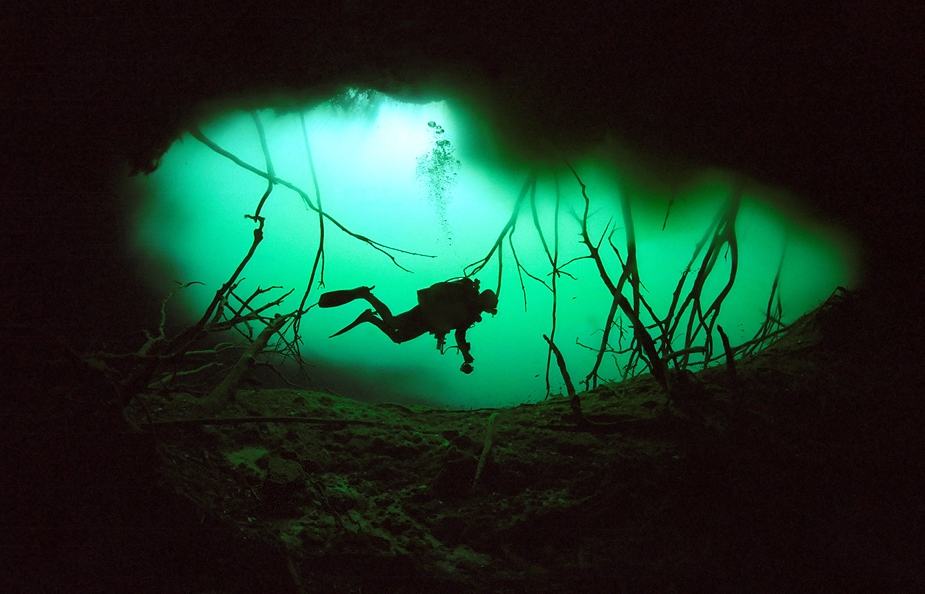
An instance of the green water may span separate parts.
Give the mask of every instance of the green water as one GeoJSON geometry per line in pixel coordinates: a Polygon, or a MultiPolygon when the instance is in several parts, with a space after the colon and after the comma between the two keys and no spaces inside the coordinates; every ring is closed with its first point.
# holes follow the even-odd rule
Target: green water
{"type": "MultiPolygon", "coordinates": [[[[664,315],[679,277],[699,241],[740,182],[741,208],[735,225],[739,251],[738,275],[718,318],[734,346],[751,338],[764,319],[772,279],[784,253],[780,290],[784,321],[790,321],[821,303],[837,286],[853,284],[854,267],[847,241],[837,232],[801,215],[786,193],[720,171],[672,172],[670,184],[621,162],[620,153],[602,145],[584,154],[550,156],[545,165],[530,162],[499,143],[477,111],[459,102],[403,103],[378,94],[355,94],[298,111],[258,111],[276,176],[296,186],[348,229],[387,245],[436,257],[394,254],[403,271],[380,252],[326,223],[324,279],[326,290],[375,285],[375,294],[398,312],[416,305],[416,289],[462,274],[466,266],[484,257],[508,220],[529,175],[536,175],[535,210],[550,251],[554,250],[557,226],[560,264],[589,253],[580,240],[580,216],[584,206],[580,188],[563,162],[566,156],[587,185],[590,205],[589,229],[596,241],[612,219],[613,241],[625,256],[625,232],[619,200],[626,196],[632,208],[643,292],[657,315],[664,315]]],[[[401,394],[454,406],[499,406],[543,399],[548,348],[541,335],[550,331],[552,294],[541,284],[525,276],[527,308],[508,240],[504,242],[499,312],[469,330],[476,372],[461,374],[459,353],[439,354],[430,335],[397,346],[368,323],[332,340],[326,337],[353,320],[367,305],[360,300],[337,309],[312,309],[303,320],[304,354],[317,381],[328,387],[392,399],[401,394]]],[[[155,289],[167,293],[170,280],[203,282],[176,297],[189,321],[196,319],[248,250],[255,224],[243,216],[253,212],[268,183],[186,133],[168,150],[155,173],[130,179],[130,188],[144,197],[134,221],[134,249],[161,272],[150,276],[155,289]]],[[[259,286],[277,285],[295,290],[279,311],[298,308],[319,243],[318,217],[299,194],[278,184],[263,207],[265,238],[243,274],[242,295],[259,286]]],[[[589,372],[596,354],[576,344],[598,345],[611,299],[590,259],[570,263],[558,280],[557,340],[576,384],[589,372]]],[[[200,124],[205,137],[261,171],[267,168],[253,115],[232,110],[200,124]]],[[[550,266],[534,223],[528,191],[512,239],[523,268],[550,283],[550,266]]],[[[728,275],[729,257],[723,254],[705,287],[705,304],[720,290],[728,275]]],[[[485,288],[496,288],[499,262],[495,256],[477,276],[485,288]]],[[[600,372],[606,378],[619,378],[622,359],[607,356],[600,372]]],[[[605,240],[601,249],[614,280],[619,276],[619,263],[605,240]]],[[[553,364],[552,392],[565,390],[553,364]]],[[[308,302],[317,302],[317,286],[308,302]]]]}

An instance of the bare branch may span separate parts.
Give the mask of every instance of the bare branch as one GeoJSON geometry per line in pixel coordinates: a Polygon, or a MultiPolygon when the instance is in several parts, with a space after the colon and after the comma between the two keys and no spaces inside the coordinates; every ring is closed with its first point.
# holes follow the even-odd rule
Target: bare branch
{"type": "Polygon", "coordinates": [[[509,244],[517,267],[518,279],[521,286],[525,313],[527,310],[527,299],[526,290],[523,279],[523,272],[525,272],[525,268],[520,263],[513,241],[513,230],[508,236],[509,244]]]}
{"type": "Polygon", "coordinates": [[[395,265],[401,269],[410,272],[408,269],[399,264],[392,252],[421,257],[434,258],[435,256],[402,249],[379,242],[352,231],[330,215],[322,210],[314,204],[308,194],[289,181],[269,174],[246,162],[224,149],[204,135],[198,128],[194,128],[190,130],[192,136],[217,153],[233,162],[244,169],[268,180],[270,184],[278,184],[298,194],[309,208],[314,211],[348,235],[365,243],[386,256],[395,265]]]}
{"type": "Polygon", "coordinates": [[[531,174],[527,176],[518,196],[509,219],[504,226],[489,251],[485,257],[473,263],[466,266],[463,271],[465,276],[470,277],[479,273],[489,262],[496,251],[499,253],[499,277],[498,292],[500,292],[501,266],[501,249],[503,245],[504,238],[511,232],[515,225],[520,209],[529,189],[536,184],[536,176],[531,174]]]}
{"type": "MultiPolygon", "coordinates": [[[[634,348],[627,348],[615,349],[608,344],[604,350],[604,352],[614,355],[626,354],[632,352],[634,348]]],[[[587,350],[594,352],[598,352],[600,349],[600,347],[594,347],[583,343],[576,338],[575,344],[580,347],[587,350]]]]}
{"type": "Polygon", "coordinates": [[[561,374],[563,378],[570,401],[571,408],[576,419],[579,423],[583,423],[584,419],[581,411],[580,400],[576,392],[569,373],[563,356],[560,350],[555,344],[547,335],[543,335],[544,340],[547,342],[554,355],[561,374]]]}
{"type": "Polygon", "coordinates": [[[198,374],[208,370],[223,367],[222,363],[218,361],[212,361],[195,368],[187,370],[176,370],[169,373],[154,381],[149,387],[154,388],[169,386],[176,379],[182,377],[187,377],[198,374]]]}
{"type": "Polygon", "coordinates": [[[574,262],[586,259],[592,259],[592,257],[588,255],[581,256],[575,257],[558,266],[556,271],[560,274],[564,274],[564,268],[574,262]]]}
{"type": "Polygon", "coordinates": [[[603,330],[601,342],[595,362],[591,370],[585,377],[584,382],[587,390],[589,385],[596,388],[599,377],[598,372],[603,359],[604,354],[608,348],[610,334],[618,307],[618,300],[614,297],[603,330]]]}
{"type": "Polygon", "coordinates": [[[752,353],[759,348],[762,343],[770,336],[771,330],[774,325],[785,327],[781,320],[782,316],[782,305],[780,299],[779,285],[782,268],[786,252],[786,245],[785,243],[771,287],[765,314],[765,319],[748,346],[745,350],[746,353],[752,353]]]}
{"type": "Polygon", "coordinates": [[[255,341],[251,343],[223,380],[209,393],[204,402],[205,410],[216,411],[223,407],[234,398],[234,394],[245,375],[256,363],[256,357],[266,346],[272,336],[278,332],[285,322],[292,314],[287,314],[286,316],[278,315],[262,330],[255,341]]]}
{"type": "Polygon", "coordinates": [[[667,224],[671,210],[674,203],[674,198],[671,198],[667,206],[663,222],[661,229],[663,232],[666,228],[667,224]]]}
{"type": "MultiPolygon", "coordinates": [[[[550,373],[552,349],[556,336],[557,328],[558,295],[557,286],[558,277],[561,272],[558,267],[559,251],[559,222],[561,199],[561,194],[558,176],[555,176],[555,183],[554,237],[554,245],[552,258],[550,260],[552,280],[551,290],[552,294],[551,315],[551,326],[549,344],[545,373],[546,397],[548,398],[551,392],[550,373]]],[[[535,220],[539,231],[538,221],[535,220]]]]}
{"type": "MultiPolygon", "coordinates": [[[[300,113],[300,119],[307,159],[314,187],[315,194],[318,204],[319,241],[309,278],[299,306],[298,313],[294,319],[292,325],[293,332],[295,337],[294,341],[297,345],[301,340],[300,336],[301,318],[308,311],[305,306],[313,286],[316,274],[320,266],[319,288],[324,288],[325,256],[325,217],[322,204],[320,185],[314,163],[305,122],[304,113],[300,113]]],[[[297,349],[294,354],[301,365],[301,358],[300,353],[297,349]]]]}
{"type": "Polygon", "coordinates": [[[536,184],[535,181],[531,189],[531,207],[533,222],[536,229],[545,253],[550,264],[554,265],[554,259],[546,240],[539,219],[536,204],[536,184]]]}
{"type": "Polygon", "coordinates": [[[732,381],[735,382],[736,378],[736,368],[733,350],[732,349],[727,335],[721,325],[718,325],[717,328],[720,335],[726,359],[727,371],[732,381]]]}
{"type": "MultiPolygon", "coordinates": [[[[638,308],[632,307],[613,282],[605,267],[598,248],[591,241],[588,228],[588,216],[590,204],[586,185],[571,164],[565,162],[578,183],[585,203],[583,216],[581,220],[581,232],[582,240],[595,263],[602,280],[623,313],[632,323],[634,330],[634,337],[640,342],[640,347],[645,354],[646,362],[652,374],[665,391],[670,394],[667,374],[664,363],[660,358],[652,339],[638,315],[638,308]]],[[[628,233],[631,226],[627,220],[628,233]]]]}

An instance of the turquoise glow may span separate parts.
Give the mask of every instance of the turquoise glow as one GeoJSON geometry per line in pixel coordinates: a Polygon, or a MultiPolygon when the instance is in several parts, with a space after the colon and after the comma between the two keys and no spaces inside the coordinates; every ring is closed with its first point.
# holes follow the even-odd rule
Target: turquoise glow
{"type": "MultiPolygon", "coordinates": [[[[379,253],[328,224],[326,228],[326,291],[375,284],[375,293],[397,312],[414,306],[416,289],[462,274],[463,267],[484,257],[507,221],[528,174],[537,174],[536,209],[548,243],[554,240],[556,186],[560,194],[560,263],[587,253],[578,236],[583,203],[579,188],[564,166],[540,166],[508,154],[483,133],[485,122],[469,107],[449,100],[410,105],[376,93],[353,93],[351,101],[328,101],[302,111],[317,179],[311,176],[300,112],[259,111],[276,175],[298,186],[315,200],[317,183],[324,210],[353,231],[388,245],[437,256],[433,259],[396,253],[404,272],[379,253]]],[[[547,348],[541,334],[549,332],[551,295],[542,285],[526,277],[527,311],[512,255],[506,241],[499,313],[470,329],[476,372],[463,376],[458,353],[439,354],[430,336],[397,346],[368,324],[332,340],[326,337],[354,319],[367,305],[360,301],[335,309],[312,309],[303,321],[304,355],[325,378],[324,369],[349,371],[350,383],[325,380],[332,389],[352,389],[394,400],[401,394],[453,406],[499,406],[544,398],[547,348]]],[[[177,280],[204,282],[179,294],[189,320],[198,316],[250,246],[253,224],[242,215],[252,212],[267,183],[185,134],[169,149],[155,173],[127,182],[144,197],[135,220],[135,250],[177,280]]],[[[785,320],[792,320],[823,301],[839,285],[853,284],[853,260],[840,235],[781,206],[783,192],[746,182],[737,227],[740,255],[738,277],[719,318],[734,345],[749,339],[762,322],[772,280],[786,248],[780,287],[785,320]]],[[[667,192],[624,173],[613,152],[603,148],[569,158],[586,183],[591,200],[590,232],[597,239],[611,218],[618,230],[612,240],[625,253],[620,192],[629,192],[635,223],[640,274],[652,307],[663,316],[679,277],[696,244],[730,195],[734,176],[713,170],[690,175],[667,192]]],[[[294,191],[277,186],[264,207],[265,238],[244,273],[243,294],[259,285],[296,288],[282,310],[297,308],[318,246],[318,217],[294,191]]],[[[611,300],[590,260],[578,260],[565,269],[577,278],[560,277],[557,340],[577,385],[590,369],[596,354],[575,344],[597,345],[611,300]]],[[[205,136],[251,165],[266,169],[254,120],[248,112],[229,111],[201,124],[205,136]]],[[[522,265],[534,275],[548,280],[549,265],[534,226],[528,198],[518,218],[514,241],[522,265]]],[[[705,293],[714,296],[724,282],[729,263],[720,259],[705,293]]],[[[479,275],[484,288],[496,288],[498,269],[494,258],[479,275]]],[[[620,372],[608,356],[600,373],[618,379],[620,372]]],[[[617,260],[608,247],[606,257],[614,278],[619,276],[617,260]]],[[[554,364],[551,376],[554,393],[563,389],[554,364]]],[[[320,292],[314,287],[310,304],[320,292]]]]}

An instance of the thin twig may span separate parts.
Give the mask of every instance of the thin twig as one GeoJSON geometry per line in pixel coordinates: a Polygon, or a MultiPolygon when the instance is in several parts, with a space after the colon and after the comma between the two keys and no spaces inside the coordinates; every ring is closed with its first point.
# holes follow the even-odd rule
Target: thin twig
{"type": "MultiPolygon", "coordinates": [[[[320,185],[314,163],[305,122],[304,113],[299,113],[307,159],[318,204],[319,241],[309,278],[299,306],[298,311],[292,322],[292,329],[295,337],[293,342],[298,345],[301,340],[300,330],[302,316],[308,311],[305,306],[313,286],[316,274],[320,268],[319,288],[324,288],[325,256],[325,217],[322,204],[320,185]]],[[[301,352],[296,348],[293,353],[301,368],[302,364],[301,352]]]]}
{"type": "Polygon", "coordinates": [[[590,206],[590,198],[588,197],[586,185],[571,164],[565,162],[578,183],[585,203],[583,216],[581,220],[581,231],[582,239],[597,267],[600,277],[624,314],[632,323],[635,337],[639,342],[642,350],[645,354],[646,362],[652,374],[665,392],[670,394],[668,378],[664,363],[660,358],[653,341],[646,328],[640,319],[636,310],[632,307],[613,282],[605,267],[598,248],[591,241],[588,228],[588,217],[590,206]]]}
{"type": "Polygon", "coordinates": [[[395,265],[402,270],[411,271],[399,264],[392,252],[420,257],[435,258],[435,256],[402,249],[379,242],[361,234],[355,233],[329,214],[316,206],[307,193],[294,184],[284,179],[271,175],[241,159],[223,148],[207,137],[196,127],[189,131],[193,137],[220,155],[230,160],[242,168],[268,180],[272,184],[278,184],[298,194],[309,208],[318,213],[346,234],[367,244],[374,249],[385,255],[395,265]]]}
{"type": "Polygon", "coordinates": [[[570,401],[570,405],[576,420],[579,424],[583,422],[584,418],[581,410],[580,401],[573,384],[563,356],[560,350],[550,338],[544,334],[543,338],[548,344],[555,358],[561,374],[563,378],[570,401]]]}
{"type": "Polygon", "coordinates": [[[504,240],[506,236],[510,233],[515,225],[522,204],[531,186],[535,185],[536,181],[536,176],[531,174],[527,176],[513,207],[511,216],[504,226],[491,247],[485,257],[475,262],[468,265],[464,268],[463,272],[466,277],[470,277],[479,273],[488,263],[496,252],[498,252],[499,262],[499,270],[498,291],[495,293],[500,293],[500,285],[502,270],[501,254],[504,240]]]}

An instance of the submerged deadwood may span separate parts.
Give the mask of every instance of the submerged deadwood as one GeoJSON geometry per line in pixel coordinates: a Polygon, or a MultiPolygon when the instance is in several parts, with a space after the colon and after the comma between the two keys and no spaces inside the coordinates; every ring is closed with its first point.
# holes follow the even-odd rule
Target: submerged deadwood
{"type": "MultiPolygon", "coordinates": [[[[634,337],[640,346],[643,357],[656,380],[666,393],[670,394],[669,383],[666,365],[656,349],[654,341],[645,325],[640,319],[638,307],[634,308],[622,293],[622,288],[613,282],[604,264],[599,251],[599,244],[595,244],[590,237],[588,226],[590,203],[586,185],[571,164],[567,163],[568,167],[579,185],[584,202],[584,209],[581,221],[581,238],[595,264],[603,282],[613,297],[621,311],[631,322],[633,329],[634,337]]],[[[631,284],[638,284],[638,278],[630,278],[631,284]]],[[[634,291],[634,302],[638,293],[638,286],[634,291]]],[[[620,278],[626,278],[625,274],[620,278]]]]}
{"type": "Polygon", "coordinates": [[[246,349],[242,355],[222,381],[209,393],[203,403],[203,408],[209,412],[215,412],[223,408],[233,400],[235,392],[246,375],[256,364],[256,358],[266,347],[271,337],[279,331],[290,315],[283,316],[277,314],[246,349]]]}
{"type": "MultiPolygon", "coordinates": [[[[536,207],[536,174],[529,175],[521,188],[510,217],[485,257],[464,268],[464,275],[470,276],[482,270],[496,253],[498,257],[498,294],[501,288],[503,240],[507,237],[515,261],[526,308],[527,298],[523,275],[536,280],[552,293],[553,307],[546,371],[547,397],[549,393],[549,368],[553,357],[556,326],[557,276],[565,273],[564,268],[576,260],[592,259],[602,281],[612,298],[599,347],[595,349],[576,341],[579,345],[596,351],[595,363],[583,380],[586,390],[595,387],[602,378],[599,372],[605,353],[628,354],[624,377],[642,361],[667,395],[671,398],[671,377],[669,365],[680,371],[687,368],[692,354],[703,354],[703,366],[713,361],[713,338],[721,308],[735,281],[739,263],[738,245],[735,226],[741,200],[742,183],[737,183],[728,202],[696,247],[690,262],[681,275],[667,313],[660,318],[642,292],[645,288],[640,277],[633,215],[629,198],[625,195],[620,198],[625,232],[625,258],[612,239],[615,232],[608,223],[598,240],[593,240],[589,229],[590,201],[586,184],[571,164],[566,161],[566,165],[579,185],[584,203],[583,214],[579,216],[580,240],[589,253],[558,264],[558,228],[559,190],[556,182],[556,209],[554,253],[550,248],[542,229],[536,207]],[[523,267],[514,245],[513,236],[519,214],[529,192],[535,230],[551,267],[552,285],[530,273],[523,267]],[[702,302],[705,284],[724,248],[730,261],[728,278],[716,297],[705,306],[702,302]],[[609,344],[612,327],[617,323],[618,313],[630,322],[632,337],[629,347],[616,351],[609,344]],[[605,238],[619,262],[620,274],[611,276],[600,250],[605,238]],[[703,263],[696,271],[692,286],[682,300],[682,292],[694,265],[704,248],[703,263]],[[676,349],[674,343],[676,336],[685,342],[676,349]],[[703,347],[694,344],[699,338],[704,341],[703,347]],[[629,296],[623,294],[625,287],[629,287],[629,296]]],[[[725,345],[724,352],[737,350],[725,345]]]]}
{"type": "Polygon", "coordinates": [[[585,421],[581,410],[580,401],[566,366],[564,358],[561,352],[549,336],[543,334],[543,339],[548,343],[549,347],[555,358],[567,390],[572,411],[580,425],[585,421]]]}
{"type": "MultiPolygon", "coordinates": [[[[180,368],[194,345],[211,333],[233,331],[242,335],[250,343],[244,351],[259,354],[267,348],[267,343],[274,334],[285,348],[275,352],[293,357],[297,362],[302,363],[298,346],[301,342],[299,323],[302,317],[310,308],[305,305],[319,268],[321,285],[324,280],[324,251],[325,221],[329,222],[345,233],[386,255],[396,267],[407,270],[396,261],[395,253],[425,257],[431,256],[386,245],[354,232],[322,210],[320,191],[304,124],[303,129],[309,168],[313,178],[317,206],[306,192],[276,174],[263,125],[256,111],[251,117],[256,128],[264,161],[264,170],[248,163],[211,140],[195,127],[189,131],[192,136],[214,152],[266,181],[266,187],[253,212],[243,215],[254,222],[253,238],[246,252],[229,277],[215,292],[210,302],[197,321],[172,338],[165,336],[163,307],[159,335],[148,337],[147,342],[136,353],[103,354],[106,359],[127,361],[133,366],[125,372],[119,383],[123,404],[127,404],[137,394],[155,385],[166,389],[175,379],[222,366],[218,361],[201,363],[193,370],[180,368]],[[266,220],[262,212],[277,185],[296,192],[310,208],[319,214],[319,245],[314,258],[307,286],[298,309],[278,319],[267,315],[291,294],[292,290],[269,302],[255,305],[254,300],[268,292],[282,287],[258,288],[246,299],[235,293],[243,281],[243,273],[263,240],[266,220]],[[251,323],[263,322],[271,330],[262,344],[258,344],[265,334],[256,337],[251,323]],[[291,325],[293,338],[288,340],[282,336],[288,332],[287,323],[291,325]]],[[[239,368],[235,365],[213,392],[213,397],[227,388],[220,388],[235,377],[239,368]]]]}
{"type": "Polygon", "coordinates": [[[477,485],[484,471],[484,469],[490,457],[494,444],[496,432],[496,426],[498,413],[494,412],[489,416],[482,451],[479,458],[475,475],[473,481],[472,486],[473,490],[477,485]]]}
{"type": "MultiPolygon", "coordinates": [[[[641,360],[670,399],[672,378],[692,364],[709,364],[714,358],[714,330],[719,332],[730,368],[734,369],[733,356],[747,344],[733,349],[718,322],[720,310],[735,281],[739,257],[735,225],[740,203],[741,183],[737,184],[730,200],[698,244],[679,281],[666,314],[661,318],[648,302],[638,266],[635,230],[630,199],[623,193],[620,198],[626,244],[618,248],[612,239],[616,232],[609,221],[602,232],[590,232],[590,200],[586,184],[568,161],[566,165],[580,187],[584,213],[576,215],[580,228],[579,243],[588,249],[586,254],[559,264],[559,185],[557,177],[553,242],[547,242],[537,208],[537,173],[528,173],[513,205],[510,216],[485,256],[462,269],[468,278],[483,270],[497,254],[498,274],[497,296],[501,294],[504,242],[508,242],[515,263],[526,308],[527,296],[524,275],[543,285],[552,295],[551,329],[547,340],[546,393],[550,393],[550,365],[554,354],[571,396],[575,394],[561,354],[555,345],[557,325],[557,279],[560,274],[575,278],[563,269],[574,261],[591,258],[612,300],[598,349],[576,342],[579,346],[596,351],[594,365],[583,381],[586,390],[597,387],[604,355],[610,352],[624,376],[635,375],[641,360]],[[551,283],[530,273],[519,259],[513,235],[528,199],[536,233],[550,266],[551,283]],[[706,281],[723,257],[729,260],[729,273],[718,295],[703,304],[706,281]],[[619,327],[620,351],[613,348],[609,342],[614,327],[619,327]],[[612,255],[599,252],[605,239],[619,262],[619,268],[611,261],[612,255]],[[629,347],[624,348],[624,317],[632,328],[629,347]],[[624,367],[617,359],[618,355],[629,355],[624,367]],[[702,261],[699,268],[692,267],[700,257],[702,261]],[[692,286],[685,292],[690,274],[692,286]]],[[[259,289],[246,300],[234,293],[243,280],[243,272],[264,236],[263,206],[278,187],[294,191],[318,217],[319,240],[300,305],[274,333],[278,342],[275,353],[293,358],[301,365],[300,320],[314,305],[307,306],[314,283],[324,286],[326,222],[388,257],[396,267],[405,270],[396,260],[398,254],[426,256],[376,242],[347,228],[322,209],[320,186],[312,157],[304,115],[300,118],[307,162],[314,189],[314,197],[276,174],[260,118],[252,113],[264,159],[263,169],[234,155],[194,128],[190,134],[212,151],[265,181],[267,186],[253,213],[244,215],[255,223],[253,242],[228,280],[219,288],[198,323],[170,342],[162,333],[153,359],[140,375],[149,380],[158,372],[169,381],[158,385],[168,389],[174,378],[191,375],[221,365],[210,362],[188,370],[178,368],[194,342],[211,332],[234,330],[242,335],[258,353],[265,350],[250,323],[258,321],[272,327],[277,321],[262,312],[280,305],[289,293],[261,307],[251,307],[250,302],[270,289],[259,289]]],[[[761,338],[766,340],[775,324],[780,325],[780,298],[775,277],[761,338]],[[771,311],[776,296],[776,311],[771,311]]],[[[210,402],[236,374],[239,365],[225,363],[231,370],[210,395],[210,402]]],[[[575,397],[573,407],[580,414],[575,397]]]]}

